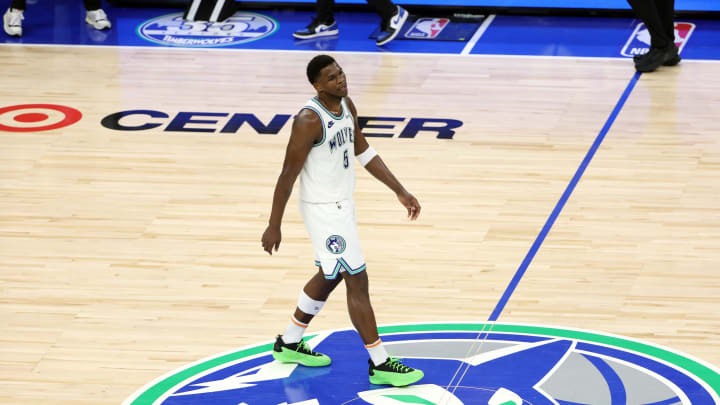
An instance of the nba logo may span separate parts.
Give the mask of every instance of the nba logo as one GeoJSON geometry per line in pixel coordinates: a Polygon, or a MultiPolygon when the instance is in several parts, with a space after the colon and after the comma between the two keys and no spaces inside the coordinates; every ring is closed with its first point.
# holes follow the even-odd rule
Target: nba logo
{"type": "MultiPolygon", "coordinates": [[[[643,23],[639,23],[623,48],[621,52],[621,56],[631,57],[647,53],[650,49],[651,41],[650,33],[643,23]]],[[[679,49],[681,53],[695,28],[695,24],[691,23],[687,23],[675,22],[675,44],[679,49]]]]}
{"type": "Polygon", "coordinates": [[[420,39],[433,39],[437,37],[449,23],[451,19],[443,18],[419,18],[405,34],[405,38],[420,39]]]}

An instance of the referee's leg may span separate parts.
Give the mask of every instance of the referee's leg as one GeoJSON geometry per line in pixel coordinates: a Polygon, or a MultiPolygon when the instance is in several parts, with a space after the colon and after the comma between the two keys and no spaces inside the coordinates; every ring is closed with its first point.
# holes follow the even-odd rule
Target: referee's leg
{"type": "Polygon", "coordinates": [[[651,47],[662,49],[667,48],[672,42],[664,23],[664,19],[661,16],[655,1],[641,0],[627,0],[631,6],[638,18],[644,22],[651,36],[651,47]]]}
{"type": "Polygon", "coordinates": [[[675,37],[674,21],[675,19],[675,10],[674,8],[675,0],[657,0],[656,2],[658,11],[665,34],[669,38],[671,43],[674,43],[675,37]]]}

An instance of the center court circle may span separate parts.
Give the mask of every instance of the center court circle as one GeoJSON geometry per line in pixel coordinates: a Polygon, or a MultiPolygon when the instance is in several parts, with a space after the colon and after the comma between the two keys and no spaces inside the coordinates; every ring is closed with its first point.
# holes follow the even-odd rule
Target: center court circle
{"type": "Polygon", "coordinates": [[[0,131],[17,132],[35,132],[51,130],[69,126],[74,124],[82,118],[82,114],[79,110],[66,106],[51,104],[25,104],[0,108],[0,131]]]}
{"type": "Polygon", "coordinates": [[[278,27],[277,21],[263,14],[248,12],[238,12],[221,22],[186,21],[181,13],[176,13],[165,15],[146,21],[138,27],[137,32],[141,38],[154,43],[168,46],[201,48],[210,47],[220,47],[246,43],[264,38],[274,33],[278,27]]]}
{"type": "Polygon", "coordinates": [[[122,405],[233,405],[286,404],[321,405],[358,404],[391,405],[410,404],[459,405],[488,404],[494,397],[504,404],[556,405],[560,403],[606,405],[625,404],[712,405],[720,403],[720,371],[711,365],[670,349],[616,335],[584,330],[522,324],[478,323],[430,323],[381,326],[379,332],[390,355],[405,358],[404,364],[425,371],[425,377],[415,385],[399,388],[371,385],[368,380],[368,356],[357,333],[351,329],[323,332],[305,337],[312,350],[330,355],[333,363],[327,367],[312,368],[273,361],[271,341],[230,351],[194,363],[153,380],[125,401],[122,405]]]}

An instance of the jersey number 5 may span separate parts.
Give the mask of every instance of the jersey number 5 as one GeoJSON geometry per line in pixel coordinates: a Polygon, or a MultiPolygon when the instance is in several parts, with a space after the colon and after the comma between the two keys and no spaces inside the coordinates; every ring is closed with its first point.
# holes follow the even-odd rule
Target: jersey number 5
{"type": "Polygon", "coordinates": [[[344,152],[343,166],[347,169],[349,166],[348,154],[348,150],[346,149],[344,152]]]}

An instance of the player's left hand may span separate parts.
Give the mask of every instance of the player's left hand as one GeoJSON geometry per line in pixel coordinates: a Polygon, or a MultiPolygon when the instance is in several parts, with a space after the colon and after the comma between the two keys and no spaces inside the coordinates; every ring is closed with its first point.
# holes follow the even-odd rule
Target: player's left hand
{"type": "Polygon", "coordinates": [[[401,203],[407,209],[408,213],[408,217],[412,220],[417,219],[421,211],[421,207],[417,199],[411,194],[407,192],[404,192],[397,195],[398,199],[401,203]]]}

